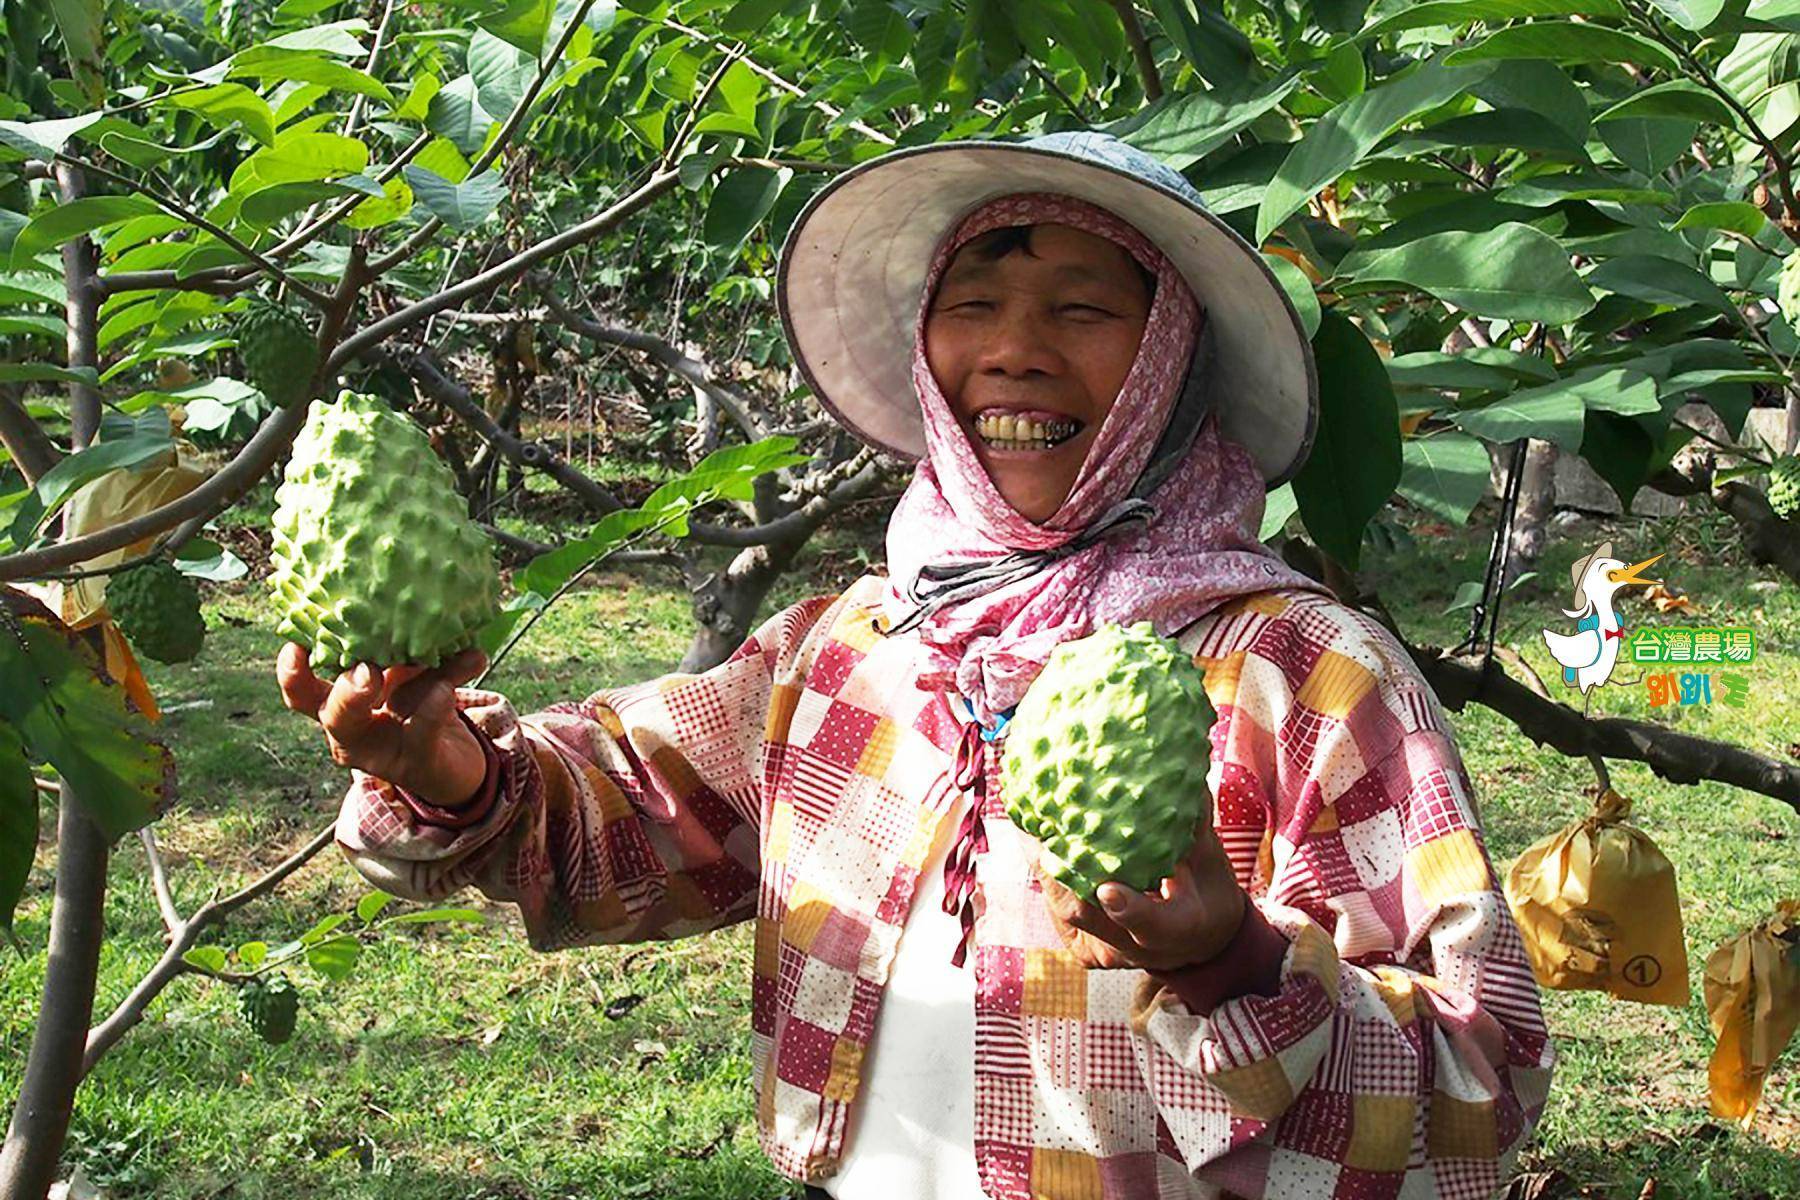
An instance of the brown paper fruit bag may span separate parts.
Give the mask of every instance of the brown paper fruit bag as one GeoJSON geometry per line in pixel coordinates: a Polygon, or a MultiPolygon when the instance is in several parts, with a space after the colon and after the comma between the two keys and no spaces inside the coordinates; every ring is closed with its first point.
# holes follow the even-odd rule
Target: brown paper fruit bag
{"type": "Polygon", "coordinates": [[[1709,1064],[1710,1110],[1713,1115],[1739,1121],[1747,1131],[1753,1121],[1769,1071],[1800,1025],[1800,900],[1781,901],[1774,916],[1720,946],[1707,960],[1703,984],[1705,1001],[1717,1041],[1709,1064]]]}
{"type": "Polygon", "coordinates": [[[1505,890],[1540,985],[1557,990],[1604,990],[1620,999],[1678,1007],[1687,1005],[1690,993],[1681,914],[1673,867],[1645,833],[1624,823],[1630,811],[1630,800],[1609,788],[1598,798],[1594,814],[1538,841],[1521,854],[1508,873],[1505,890]]]}

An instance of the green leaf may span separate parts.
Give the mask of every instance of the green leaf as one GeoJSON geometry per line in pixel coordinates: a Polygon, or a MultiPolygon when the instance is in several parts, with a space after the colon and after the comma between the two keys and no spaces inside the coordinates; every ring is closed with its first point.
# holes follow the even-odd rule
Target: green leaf
{"type": "Polygon", "coordinates": [[[1458,526],[1465,524],[1469,514],[1485,492],[1490,479],[1490,460],[1486,448],[1476,439],[1458,433],[1441,433],[1432,436],[1408,439],[1402,443],[1403,468],[1397,491],[1402,497],[1458,526]]]}
{"type": "Polygon", "coordinates": [[[507,194],[501,172],[492,168],[458,183],[452,183],[429,169],[408,163],[403,169],[404,176],[413,189],[419,203],[454,230],[465,231],[475,228],[490,217],[507,194]]]}
{"type": "Polygon", "coordinates": [[[322,942],[333,935],[335,931],[350,919],[351,913],[334,913],[322,918],[303,934],[298,941],[304,946],[311,946],[322,942]]]}
{"type": "Polygon", "coordinates": [[[1714,93],[1688,80],[1673,80],[1637,91],[1627,98],[1600,112],[1594,119],[1597,124],[1627,118],[1683,118],[1720,126],[1729,130],[1736,130],[1737,117],[1730,107],[1714,93]]]}
{"type": "Polygon", "coordinates": [[[1294,496],[1291,482],[1283,484],[1266,495],[1264,512],[1259,527],[1258,540],[1265,543],[1284,530],[1288,520],[1298,508],[1298,502],[1294,496]]]}
{"type": "Polygon", "coordinates": [[[1289,154],[1269,186],[1259,208],[1255,240],[1259,245],[1318,191],[1356,164],[1363,154],[1406,121],[1470,88],[1488,74],[1490,63],[1455,69],[1433,60],[1406,75],[1374,87],[1336,107],[1317,121],[1289,154]]]}
{"type": "Polygon", "coordinates": [[[183,953],[182,960],[204,972],[222,972],[227,966],[227,957],[225,951],[218,946],[206,945],[192,948],[183,953]]]}
{"type": "Polygon", "coordinates": [[[247,969],[253,971],[267,959],[269,948],[265,942],[259,941],[251,941],[238,946],[236,954],[241,965],[247,969]]]}
{"type": "Polygon", "coordinates": [[[1538,58],[1496,61],[1489,76],[1471,89],[1472,93],[1495,109],[1521,109],[1536,112],[1574,141],[1585,142],[1590,126],[1589,101],[1586,93],[1561,67],[1538,58]]]}
{"type": "Polygon", "coordinates": [[[1599,200],[1622,204],[1662,205],[1673,201],[1673,197],[1666,192],[1637,185],[1618,175],[1599,171],[1583,171],[1559,174],[1535,176],[1504,188],[1493,194],[1495,199],[1505,203],[1539,207],[1544,207],[1572,200],[1599,200]]]}
{"type": "Polygon", "coordinates": [[[27,382],[65,382],[83,384],[94,388],[99,384],[94,368],[89,367],[67,368],[48,363],[0,363],[0,383],[27,382]]]}
{"type": "Polygon", "coordinates": [[[326,132],[283,132],[274,145],[257,150],[242,162],[232,173],[228,189],[235,194],[247,194],[255,188],[279,183],[323,180],[358,174],[366,170],[369,162],[369,147],[360,140],[326,132]]]}
{"type": "Polygon", "coordinates": [[[1120,140],[1157,157],[1177,170],[1183,170],[1220,147],[1265,114],[1275,109],[1302,82],[1298,70],[1290,68],[1243,99],[1227,100],[1210,91],[1165,96],[1120,140]]]}
{"type": "Polygon", "coordinates": [[[445,85],[430,99],[425,127],[451,142],[457,150],[466,155],[480,152],[496,119],[479,103],[477,86],[472,75],[464,74],[445,85]]]}
{"type": "Polygon", "coordinates": [[[1686,154],[1699,128],[1697,122],[1677,119],[1645,118],[1609,121],[1597,129],[1599,137],[1621,162],[1648,177],[1657,175],[1686,154]]]}
{"type": "Polygon", "coordinates": [[[101,113],[91,113],[71,118],[22,122],[0,120],[0,143],[17,150],[28,158],[46,162],[52,161],[58,153],[63,151],[68,141],[82,130],[101,119],[101,113]]]}
{"type": "Polygon", "coordinates": [[[1358,564],[1363,528],[1397,487],[1402,469],[1398,417],[1394,396],[1382,360],[1359,328],[1335,309],[1326,309],[1312,341],[1319,368],[1320,412],[1313,450],[1292,484],[1306,528],[1320,547],[1352,571],[1358,564]]]}
{"type": "Polygon", "coordinates": [[[210,124],[224,130],[241,129],[263,145],[270,146],[275,143],[276,129],[272,112],[268,104],[257,92],[242,84],[223,82],[194,91],[179,91],[160,100],[156,104],[195,112],[210,124]]]}
{"type": "Polygon", "coordinates": [[[240,219],[254,229],[265,230],[286,217],[316,203],[341,199],[344,195],[356,193],[378,196],[384,195],[381,186],[368,176],[358,174],[344,177],[338,180],[310,180],[275,184],[260,188],[243,196],[238,213],[240,219]]]}
{"type": "Polygon", "coordinates": [[[1166,34],[1201,77],[1214,87],[1235,89],[1242,84],[1255,60],[1249,38],[1218,11],[1217,0],[1168,0],[1150,0],[1149,6],[1166,34]]]}
{"type": "Polygon", "coordinates": [[[395,915],[382,921],[383,926],[433,923],[443,921],[475,923],[485,923],[485,917],[477,910],[454,907],[442,907],[425,910],[416,910],[395,915]]]}
{"type": "Polygon", "coordinates": [[[1650,0],[1654,5],[1676,23],[1691,31],[1701,31],[1718,18],[1724,7],[1724,0],[1650,0]]]}
{"type": "Polygon", "coordinates": [[[321,975],[333,981],[341,981],[353,973],[361,949],[360,943],[353,938],[345,935],[307,947],[305,955],[308,965],[321,975]]]}
{"type": "Polygon", "coordinates": [[[1479,347],[1457,354],[1427,351],[1395,356],[1386,362],[1390,378],[1396,388],[1409,389],[1480,390],[1510,391],[1522,380],[1550,381],[1556,377],[1554,369],[1535,356],[1526,355],[1500,347],[1479,347]]]}
{"type": "Polygon", "coordinates": [[[714,185],[703,224],[703,236],[709,244],[727,253],[735,251],[769,212],[781,190],[794,173],[787,168],[744,167],[724,173],[714,185]]]}
{"type": "Polygon", "coordinates": [[[224,347],[235,345],[234,339],[215,333],[202,331],[173,338],[151,341],[115,363],[100,375],[99,382],[105,383],[147,361],[165,357],[190,357],[203,355],[224,347]]]}
{"type": "Polygon", "coordinates": [[[39,804],[35,781],[18,734],[11,726],[0,725],[0,929],[17,950],[19,945],[13,926],[17,907],[23,896],[34,860],[39,831],[39,804]]]}
{"type": "Polygon", "coordinates": [[[108,130],[99,134],[98,143],[106,152],[139,169],[146,170],[159,166],[173,156],[199,154],[211,149],[235,130],[217,130],[210,137],[184,145],[155,142],[121,133],[115,130],[108,130]]]}
{"type": "Polygon", "coordinates": [[[1765,214],[1754,205],[1743,201],[1723,201],[1696,204],[1689,208],[1671,227],[1676,230],[1695,228],[1726,230],[1753,237],[1760,233],[1768,222],[1765,214]]]}
{"type": "Polygon", "coordinates": [[[499,118],[508,116],[522,99],[537,70],[537,57],[489,33],[478,30],[470,39],[467,60],[481,108],[499,118]]]}
{"type": "Polygon", "coordinates": [[[234,61],[252,60],[272,52],[297,51],[314,51],[346,58],[361,58],[368,50],[357,35],[369,33],[369,23],[359,17],[291,31],[249,48],[234,57],[234,61]]]}
{"type": "Polygon", "coordinates": [[[240,55],[228,73],[228,77],[242,77],[283,80],[316,84],[329,89],[368,96],[391,105],[395,97],[385,84],[357,68],[310,53],[295,51],[284,51],[247,61],[240,55]]]}
{"type": "Polygon", "coordinates": [[[85,196],[37,213],[13,239],[13,269],[18,270],[33,257],[93,230],[160,210],[155,202],[131,193],[131,196],[85,196]]]}
{"type": "Polygon", "coordinates": [[[1591,309],[1596,300],[1568,262],[1568,256],[1554,239],[1527,225],[1504,223],[1483,233],[1446,232],[1427,236],[1398,247],[1349,254],[1339,263],[1339,273],[1348,277],[1357,290],[1374,290],[1383,284],[1396,283],[1421,290],[1466,311],[1484,316],[1565,324],[1591,309]]]}
{"type": "Polygon", "coordinates": [[[1430,2],[1403,5],[1397,11],[1365,28],[1358,36],[1361,41],[1381,34],[1440,25],[1458,26],[1475,21],[1494,23],[1530,17],[1564,15],[1580,15],[1624,18],[1624,7],[1615,0],[1434,0],[1430,2]]]}
{"type": "Polygon", "coordinates": [[[1317,330],[1321,311],[1318,298],[1310,280],[1300,268],[1288,259],[1279,255],[1264,254],[1264,261],[1272,270],[1300,317],[1306,336],[1310,339],[1317,330]]]}
{"type": "Polygon", "coordinates": [[[392,109],[390,116],[396,120],[424,122],[428,113],[431,99],[442,88],[442,82],[435,74],[425,72],[414,79],[404,99],[392,109]]]}
{"type": "Polygon", "coordinates": [[[186,576],[216,582],[225,582],[241,578],[248,572],[248,566],[230,550],[206,539],[197,538],[183,544],[176,554],[173,564],[186,576]]]}
{"type": "MultiPolygon", "coordinates": [[[[405,175],[388,178],[379,188],[381,194],[364,200],[355,206],[344,218],[345,227],[356,229],[374,228],[399,219],[411,211],[415,201],[415,192],[405,175]]],[[[406,164],[411,167],[417,164],[406,164]]]]}
{"type": "Polygon", "coordinates": [[[105,95],[102,56],[105,45],[104,22],[104,0],[48,0],[63,41],[72,73],[89,103],[102,104],[105,95]]]}
{"type": "Polygon", "coordinates": [[[1446,65],[1455,66],[1498,59],[1528,58],[1543,59],[1563,64],[1626,63],[1678,73],[1682,65],[1674,53],[1657,43],[1641,36],[1593,24],[1564,21],[1538,21],[1499,29],[1473,45],[1454,51],[1445,58],[1446,65]]]}
{"type": "Polygon", "coordinates": [[[1479,408],[1459,408],[1448,415],[1454,423],[1477,437],[1486,437],[1491,441],[1516,441],[1521,437],[1539,437],[1573,453],[1580,449],[1580,431],[1585,406],[1576,380],[1558,380],[1539,387],[1523,390],[1479,408]]]}
{"type": "Polygon", "coordinates": [[[365,924],[372,922],[385,907],[393,901],[394,897],[384,891],[376,890],[368,893],[359,899],[355,910],[357,918],[365,924]]]}
{"type": "Polygon", "coordinates": [[[1712,280],[1691,266],[1655,255],[1622,255],[1605,261],[1591,270],[1586,277],[1589,286],[1655,304],[1679,307],[1695,304],[1706,306],[1729,318],[1736,319],[1736,311],[1729,298],[1712,280]]]}
{"type": "Polygon", "coordinates": [[[108,472],[137,466],[169,454],[173,444],[166,433],[159,436],[151,435],[135,436],[116,441],[100,442],[62,459],[38,479],[31,495],[20,506],[10,530],[15,547],[24,547],[31,542],[42,523],[55,513],[77,489],[108,472]]]}
{"type": "Polygon", "coordinates": [[[128,708],[124,690],[114,682],[102,682],[104,669],[98,652],[84,635],[73,633],[42,608],[12,592],[4,602],[11,616],[0,610],[0,720],[21,736],[29,757],[50,762],[106,836],[114,840],[151,822],[173,784],[173,761],[164,747],[151,739],[146,722],[128,708]]]}

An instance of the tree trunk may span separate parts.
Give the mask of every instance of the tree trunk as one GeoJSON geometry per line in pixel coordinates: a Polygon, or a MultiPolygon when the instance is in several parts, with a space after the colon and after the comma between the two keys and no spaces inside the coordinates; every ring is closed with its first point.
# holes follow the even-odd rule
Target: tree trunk
{"type": "MultiPolygon", "coordinates": [[[[0,1147],[0,1200],[43,1200],[54,1183],[82,1071],[104,931],[104,903],[110,845],[65,783],[59,790],[58,843],[47,972],[31,1047],[4,1145],[0,1147]]],[[[98,301],[94,286],[98,254],[90,238],[83,236],[64,244],[68,366],[95,366],[98,301]]],[[[93,441],[100,420],[98,391],[79,383],[71,385],[72,443],[77,449],[93,441]]],[[[63,204],[84,195],[84,180],[76,169],[60,163],[54,168],[63,204]]]]}
{"type": "Polygon", "coordinates": [[[1512,530],[1509,556],[1503,586],[1509,586],[1523,573],[1534,568],[1546,547],[1549,521],[1555,509],[1555,473],[1558,451],[1554,443],[1531,438],[1525,457],[1512,530]]]}
{"type": "Polygon", "coordinates": [[[805,539],[746,548],[738,553],[724,572],[708,574],[690,589],[697,631],[677,670],[685,672],[701,672],[726,660],[752,632],[761,605],[774,583],[791,565],[805,539]]]}

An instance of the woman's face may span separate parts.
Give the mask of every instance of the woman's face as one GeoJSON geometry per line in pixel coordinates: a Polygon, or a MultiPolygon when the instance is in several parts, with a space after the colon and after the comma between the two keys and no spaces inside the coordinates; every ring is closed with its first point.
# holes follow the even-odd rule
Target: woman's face
{"type": "Polygon", "coordinates": [[[960,248],[946,268],[925,320],[926,358],[940,388],[998,491],[1019,514],[1040,524],[1055,513],[1069,493],[1085,457],[1136,356],[1152,296],[1134,259],[1125,249],[1103,237],[1064,225],[1042,224],[1032,229],[1028,252],[1020,248],[989,261],[972,252],[980,237],[960,248]]]}

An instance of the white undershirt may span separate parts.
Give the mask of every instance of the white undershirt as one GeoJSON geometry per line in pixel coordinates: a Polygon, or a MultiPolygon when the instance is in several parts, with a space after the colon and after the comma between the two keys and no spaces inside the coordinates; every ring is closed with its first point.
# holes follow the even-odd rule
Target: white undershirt
{"type": "Polygon", "coordinates": [[[839,1173],[817,1184],[839,1200],[983,1200],[973,1149],[975,990],[973,950],[959,969],[950,962],[962,932],[959,917],[943,912],[943,867],[969,800],[958,790],[938,840],[918,882],[873,1031],[860,1090],[854,1101],[839,1173]]]}

